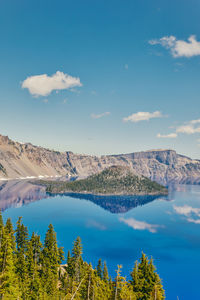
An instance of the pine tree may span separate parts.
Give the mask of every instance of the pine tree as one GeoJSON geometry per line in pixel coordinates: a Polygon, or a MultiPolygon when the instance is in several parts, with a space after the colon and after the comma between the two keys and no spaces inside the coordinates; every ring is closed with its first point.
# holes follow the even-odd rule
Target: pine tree
{"type": "Polygon", "coordinates": [[[153,263],[153,259],[151,257],[149,264],[149,275],[151,288],[150,290],[150,294],[153,298],[155,300],[161,300],[165,298],[165,295],[161,280],[159,276],[156,271],[156,269],[153,263]]]}
{"type": "Polygon", "coordinates": [[[72,251],[72,259],[73,275],[76,282],[80,282],[81,274],[82,256],[82,246],[80,237],[77,237],[77,238],[74,243],[74,245],[72,251]]]}
{"type": "Polygon", "coordinates": [[[105,261],[104,260],[103,274],[103,279],[105,283],[108,283],[109,279],[109,276],[107,266],[105,261]]]}
{"type": "Polygon", "coordinates": [[[7,234],[7,233],[3,226],[1,230],[2,231],[2,235],[0,251],[0,295],[6,299],[17,299],[20,295],[17,277],[16,275],[14,263],[14,257],[12,241],[11,235],[7,234]]]}
{"type": "Polygon", "coordinates": [[[18,221],[17,222],[16,237],[17,249],[19,252],[20,248],[24,254],[26,250],[27,249],[28,237],[28,231],[27,227],[24,226],[21,221],[22,221],[22,217],[19,217],[18,221]]]}
{"type": "Polygon", "coordinates": [[[16,237],[16,244],[17,248],[16,255],[16,271],[19,278],[20,285],[20,289],[21,289],[23,297],[27,297],[28,293],[28,273],[26,261],[26,257],[28,241],[28,231],[27,227],[22,224],[22,217],[20,217],[17,222],[16,237]]]}
{"type": "Polygon", "coordinates": [[[100,259],[98,260],[97,269],[97,274],[102,280],[102,260],[100,259]]]}
{"type": "Polygon", "coordinates": [[[31,299],[37,299],[41,294],[41,286],[39,274],[39,265],[41,253],[42,244],[40,241],[40,237],[36,235],[33,233],[31,238],[29,242],[28,243],[26,259],[27,263],[28,278],[29,280],[28,285],[29,293],[29,297],[31,297],[31,299]]]}
{"type": "Polygon", "coordinates": [[[47,294],[52,296],[56,295],[58,282],[58,269],[60,261],[60,255],[57,244],[56,234],[55,232],[52,224],[50,224],[47,231],[45,238],[44,247],[42,253],[41,261],[42,263],[42,281],[44,290],[47,294]]]}
{"type": "Polygon", "coordinates": [[[161,281],[158,275],[155,271],[155,267],[151,258],[150,262],[147,257],[143,252],[139,264],[136,263],[132,273],[131,273],[133,290],[136,294],[137,295],[137,299],[148,300],[149,300],[153,293],[162,296],[162,298],[157,298],[160,300],[160,299],[164,299],[164,291],[162,286],[161,281]]]}
{"type": "Polygon", "coordinates": [[[5,229],[5,230],[8,235],[10,235],[12,243],[12,248],[14,252],[16,246],[14,233],[15,233],[12,223],[10,218],[8,218],[6,222],[5,229]]]}

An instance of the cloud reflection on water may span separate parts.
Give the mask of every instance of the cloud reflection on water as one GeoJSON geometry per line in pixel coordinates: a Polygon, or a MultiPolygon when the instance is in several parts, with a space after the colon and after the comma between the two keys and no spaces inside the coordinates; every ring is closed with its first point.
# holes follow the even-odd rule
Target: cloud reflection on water
{"type": "Polygon", "coordinates": [[[135,230],[147,230],[152,233],[156,233],[158,229],[158,228],[162,228],[164,227],[163,225],[153,224],[148,223],[144,221],[139,221],[133,218],[126,219],[122,217],[118,219],[120,220],[120,221],[126,224],[130,227],[131,227],[135,230]]]}

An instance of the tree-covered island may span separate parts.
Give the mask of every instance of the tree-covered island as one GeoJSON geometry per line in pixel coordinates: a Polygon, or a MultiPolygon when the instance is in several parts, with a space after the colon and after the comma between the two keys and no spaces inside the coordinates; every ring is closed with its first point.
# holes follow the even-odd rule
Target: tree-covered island
{"type": "Polygon", "coordinates": [[[80,179],[75,181],[47,181],[41,180],[37,183],[46,186],[46,191],[50,193],[87,193],[99,195],[165,195],[168,193],[167,188],[161,185],[154,181],[152,181],[146,177],[138,175],[131,169],[127,167],[121,166],[112,166],[99,173],[90,176],[84,179],[80,179]]]}

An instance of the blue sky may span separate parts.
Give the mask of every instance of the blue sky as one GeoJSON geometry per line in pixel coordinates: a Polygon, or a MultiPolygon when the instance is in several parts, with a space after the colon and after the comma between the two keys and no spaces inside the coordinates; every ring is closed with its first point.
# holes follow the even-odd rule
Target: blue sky
{"type": "Polygon", "coordinates": [[[1,108],[0,133],[6,135],[15,140],[23,142],[29,141],[35,144],[62,151],[69,150],[79,153],[99,154],[124,153],[159,148],[170,148],[194,158],[200,158],[200,86],[199,82],[200,72],[200,33],[199,20],[200,2],[196,0],[150,0],[95,0],[51,1],[1,0],[0,5],[0,102],[1,108]]]}

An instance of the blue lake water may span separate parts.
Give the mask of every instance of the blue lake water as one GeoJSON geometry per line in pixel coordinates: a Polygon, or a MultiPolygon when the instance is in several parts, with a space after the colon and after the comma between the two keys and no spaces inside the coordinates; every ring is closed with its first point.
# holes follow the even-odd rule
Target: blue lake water
{"type": "Polygon", "coordinates": [[[28,226],[30,233],[35,230],[43,239],[49,223],[53,224],[57,234],[59,245],[64,247],[66,252],[71,249],[73,240],[79,235],[82,240],[84,251],[83,258],[95,266],[99,257],[106,261],[111,275],[114,276],[117,264],[123,264],[123,274],[129,274],[136,259],[140,257],[142,251],[153,257],[159,274],[163,280],[167,299],[190,299],[200,299],[199,285],[200,253],[200,186],[180,185],[170,191],[169,196],[157,198],[151,197],[97,197],[85,196],[81,198],[77,194],[75,198],[70,195],[50,197],[38,189],[27,189],[24,194],[19,188],[13,189],[5,184],[2,189],[0,185],[0,206],[3,211],[4,221],[10,216],[14,223],[22,215],[24,224],[28,226]]]}

